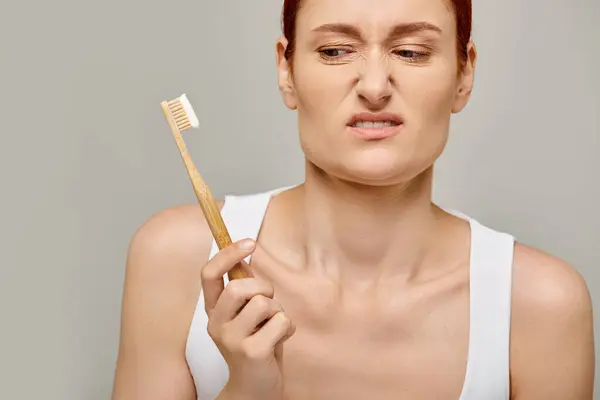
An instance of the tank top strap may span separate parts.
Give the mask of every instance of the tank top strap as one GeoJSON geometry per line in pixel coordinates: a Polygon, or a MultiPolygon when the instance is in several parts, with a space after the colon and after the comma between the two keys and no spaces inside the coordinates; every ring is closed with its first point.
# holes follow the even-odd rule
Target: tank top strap
{"type": "Polygon", "coordinates": [[[510,335],[512,272],[515,239],[511,235],[493,230],[469,218],[471,229],[470,294],[470,320],[469,351],[466,376],[461,399],[508,400],[510,395],[510,335]]]}
{"type": "MultiPolygon", "coordinates": [[[[287,189],[286,187],[276,189],[259,193],[243,195],[228,195],[224,197],[224,203],[221,212],[222,217],[233,242],[248,238],[256,240],[260,231],[270,200],[275,195],[287,189]]],[[[220,250],[214,238],[211,246],[210,259],[220,250]]],[[[250,262],[250,255],[245,261],[250,262]]]]}

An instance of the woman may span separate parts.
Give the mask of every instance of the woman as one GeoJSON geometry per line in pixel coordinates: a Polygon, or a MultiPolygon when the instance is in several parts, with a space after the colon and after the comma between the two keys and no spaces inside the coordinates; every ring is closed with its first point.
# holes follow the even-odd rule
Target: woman
{"type": "Polygon", "coordinates": [[[454,399],[469,400],[592,399],[594,364],[591,301],[585,284],[573,267],[549,255],[514,241],[510,235],[492,230],[465,216],[440,209],[431,202],[433,166],[447,142],[450,116],[466,107],[473,86],[476,52],[470,37],[471,1],[463,0],[286,0],[284,6],[284,34],[276,45],[279,86],[286,106],[298,112],[299,137],[306,156],[306,179],[302,185],[249,196],[227,197],[221,207],[235,244],[218,252],[198,205],[169,209],[151,218],[134,236],[129,253],[123,306],[122,335],[115,382],[115,399],[210,399],[231,400],[328,399],[454,399]],[[250,278],[226,283],[222,278],[239,260],[250,261],[250,278]]]}

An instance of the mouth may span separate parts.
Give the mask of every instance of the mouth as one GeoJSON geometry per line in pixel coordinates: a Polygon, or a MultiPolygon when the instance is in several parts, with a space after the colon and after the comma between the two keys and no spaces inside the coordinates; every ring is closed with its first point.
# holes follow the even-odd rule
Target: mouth
{"type": "Polygon", "coordinates": [[[400,124],[394,121],[387,120],[385,121],[357,121],[351,124],[350,126],[354,128],[383,128],[388,127],[397,126],[400,124]]]}
{"type": "Polygon", "coordinates": [[[353,116],[350,120],[347,125],[353,133],[366,140],[379,140],[394,136],[399,132],[400,128],[404,123],[403,119],[398,115],[389,113],[361,113],[353,116]]]}

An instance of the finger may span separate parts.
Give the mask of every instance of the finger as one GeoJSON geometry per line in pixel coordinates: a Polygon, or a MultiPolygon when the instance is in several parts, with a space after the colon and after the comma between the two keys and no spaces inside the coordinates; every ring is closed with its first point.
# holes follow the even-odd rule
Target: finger
{"type": "Polygon", "coordinates": [[[273,352],[276,345],[290,337],[295,331],[295,327],[291,321],[284,312],[277,312],[267,321],[265,325],[254,334],[246,339],[246,345],[251,348],[254,348],[258,353],[273,352]]]}
{"type": "Polygon", "coordinates": [[[245,260],[243,260],[237,263],[228,271],[228,275],[229,281],[232,281],[238,279],[250,278],[254,277],[253,271],[249,265],[245,260]]]}
{"type": "Polygon", "coordinates": [[[274,289],[272,285],[266,281],[255,278],[245,278],[232,281],[227,285],[217,301],[216,305],[213,309],[213,315],[216,320],[221,323],[227,322],[233,319],[245,308],[247,303],[257,296],[265,300],[274,296],[274,289]]]}
{"type": "Polygon", "coordinates": [[[235,243],[222,249],[202,268],[201,275],[201,283],[205,306],[207,312],[211,311],[215,306],[220,296],[224,289],[224,285],[223,276],[236,264],[242,261],[254,251],[255,243],[252,239],[247,239],[235,243]]]}
{"type": "Polygon", "coordinates": [[[238,316],[231,321],[231,329],[234,329],[239,332],[245,337],[250,335],[257,331],[260,324],[267,321],[277,313],[283,311],[283,309],[279,302],[272,300],[271,298],[260,295],[253,296],[248,303],[240,312],[238,316]]]}

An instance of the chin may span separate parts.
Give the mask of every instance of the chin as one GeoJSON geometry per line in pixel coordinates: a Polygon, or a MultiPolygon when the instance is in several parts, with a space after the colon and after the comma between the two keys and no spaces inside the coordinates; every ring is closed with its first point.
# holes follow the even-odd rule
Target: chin
{"type": "Polygon", "coordinates": [[[397,185],[410,180],[407,176],[406,171],[396,168],[375,168],[371,167],[365,168],[359,168],[354,167],[350,168],[340,168],[331,174],[345,181],[355,183],[360,185],[377,187],[392,186],[397,185]]]}
{"type": "Polygon", "coordinates": [[[316,164],[327,174],[343,180],[361,185],[378,187],[398,185],[409,181],[427,168],[427,166],[418,165],[407,156],[388,149],[376,148],[377,149],[364,150],[352,155],[348,154],[337,159],[321,160],[321,162],[316,164]]]}

